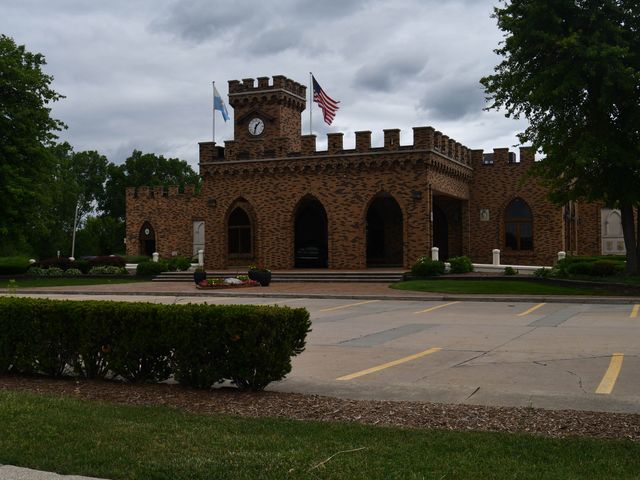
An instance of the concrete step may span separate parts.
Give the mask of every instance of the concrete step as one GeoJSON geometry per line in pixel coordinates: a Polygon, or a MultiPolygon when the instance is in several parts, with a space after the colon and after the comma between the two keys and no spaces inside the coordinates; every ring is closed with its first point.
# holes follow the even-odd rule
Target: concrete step
{"type": "MultiPolygon", "coordinates": [[[[325,282],[329,283],[342,282],[390,283],[402,280],[402,272],[381,272],[377,271],[367,272],[342,272],[322,271],[320,272],[272,272],[272,282],[312,282],[316,283],[325,282]]],[[[154,282],[193,282],[193,272],[165,272],[153,278],[154,282]]],[[[208,278],[235,276],[235,272],[217,272],[213,271],[207,273],[208,278]]]]}

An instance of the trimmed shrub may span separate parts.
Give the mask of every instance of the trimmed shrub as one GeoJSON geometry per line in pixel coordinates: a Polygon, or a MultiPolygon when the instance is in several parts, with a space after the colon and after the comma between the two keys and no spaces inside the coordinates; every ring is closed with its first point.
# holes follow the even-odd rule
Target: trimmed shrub
{"type": "Polygon", "coordinates": [[[82,274],[82,273],[79,269],[71,268],[64,272],[64,276],[81,276],[82,274]]]}
{"type": "Polygon", "coordinates": [[[588,276],[592,275],[592,262],[577,262],[575,263],[570,263],[564,270],[567,274],[572,275],[583,275],[588,276]]]}
{"type": "Polygon", "coordinates": [[[49,268],[44,271],[46,271],[46,275],[52,277],[59,277],[64,275],[64,270],[60,268],[56,267],[49,267],[49,268]]]}
{"type": "Polygon", "coordinates": [[[172,375],[183,384],[205,389],[224,379],[232,380],[239,387],[260,390],[273,381],[282,379],[291,369],[291,357],[303,351],[310,326],[309,314],[305,309],[270,306],[163,305],[143,303],[92,301],[81,302],[9,297],[1,297],[0,305],[0,372],[42,373],[55,376],[74,374],[89,378],[119,376],[133,382],[162,381],[172,375]]]}
{"type": "Polygon", "coordinates": [[[25,257],[0,257],[0,275],[7,275],[22,274],[26,273],[30,266],[29,259],[25,257]]]}
{"type": "Polygon", "coordinates": [[[470,258],[463,256],[459,257],[454,257],[449,259],[450,267],[450,273],[459,274],[473,272],[473,265],[470,258]]]}
{"type": "Polygon", "coordinates": [[[420,258],[411,268],[412,275],[424,277],[436,276],[444,274],[445,268],[444,262],[440,261],[435,261],[425,256],[420,258]]]}
{"type": "Polygon", "coordinates": [[[533,275],[538,278],[548,278],[552,276],[552,269],[543,267],[539,269],[538,269],[533,272],[533,275]]]}
{"type": "Polygon", "coordinates": [[[88,274],[95,275],[119,275],[128,274],[127,270],[123,267],[109,266],[100,266],[96,267],[92,267],[88,274]]]}
{"type": "Polygon", "coordinates": [[[617,268],[618,263],[608,260],[597,260],[591,264],[591,275],[604,277],[605,276],[612,276],[619,272],[617,268]]]}
{"type": "Polygon", "coordinates": [[[126,263],[122,257],[116,256],[99,256],[97,257],[89,258],[88,263],[90,267],[111,266],[122,268],[124,268],[126,263]]]}
{"type": "Polygon", "coordinates": [[[39,267],[30,267],[27,272],[27,274],[37,276],[46,276],[47,274],[47,270],[39,267]]]}
{"type": "Polygon", "coordinates": [[[161,260],[157,262],[148,261],[139,263],[136,269],[136,275],[143,276],[153,276],[158,275],[163,272],[168,271],[168,267],[167,262],[161,260]]]}
{"type": "Polygon", "coordinates": [[[172,257],[168,262],[168,271],[184,271],[188,270],[191,266],[191,260],[186,257],[172,257]]]}
{"type": "Polygon", "coordinates": [[[81,271],[82,274],[86,274],[90,271],[90,266],[88,261],[83,259],[79,259],[81,260],[77,260],[73,263],[71,268],[77,269],[81,271]]]}
{"type": "Polygon", "coordinates": [[[519,273],[518,270],[510,266],[506,266],[504,270],[504,275],[511,276],[516,275],[519,273]]]}

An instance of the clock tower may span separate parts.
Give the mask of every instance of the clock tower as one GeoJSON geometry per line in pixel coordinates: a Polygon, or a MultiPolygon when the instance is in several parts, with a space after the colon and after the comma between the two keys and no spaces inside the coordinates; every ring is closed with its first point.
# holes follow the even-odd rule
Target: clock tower
{"type": "Polygon", "coordinates": [[[256,82],[253,78],[229,81],[229,103],[234,109],[234,141],[226,143],[228,152],[238,160],[260,158],[270,158],[286,156],[290,152],[300,152],[301,120],[301,112],[306,108],[306,87],[283,76],[274,76],[271,84],[268,77],[259,77],[256,82]]]}

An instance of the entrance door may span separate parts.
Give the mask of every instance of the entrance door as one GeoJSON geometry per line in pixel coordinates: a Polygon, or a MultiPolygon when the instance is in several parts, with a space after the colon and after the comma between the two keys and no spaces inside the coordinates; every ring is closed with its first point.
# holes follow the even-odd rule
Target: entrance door
{"type": "Polygon", "coordinates": [[[139,251],[140,255],[151,256],[156,250],[156,237],[155,232],[153,228],[149,222],[145,222],[141,228],[139,235],[139,251]]]}
{"type": "Polygon", "coordinates": [[[296,212],[294,226],[294,266],[300,268],[327,268],[328,264],[328,233],[326,212],[322,204],[316,199],[312,197],[308,197],[301,202],[298,207],[296,212]]]}
{"type": "Polygon", "coordinates": [[[374,267],[392,266],[399,267],[403,266],[403,224],[402,211],[394,198],[387,194],[378,196],[369,207],[366,218],[366,244],[367,266],[374,267]]]}

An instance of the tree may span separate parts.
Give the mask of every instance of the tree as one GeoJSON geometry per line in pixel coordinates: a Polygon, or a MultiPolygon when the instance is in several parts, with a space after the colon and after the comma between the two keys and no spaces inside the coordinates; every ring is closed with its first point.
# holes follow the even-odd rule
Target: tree
{"type": "Polygon", "coordinates": [[[55,200],[50,210],[51,232],[46,241],[38,250],[40,254],[49,255],[57,250],[67,253],[71,252],[72,239],[76,208],[78,208],[78,225],[82,226],[86,216],[94,211],[98,199],[103,197],[109,162],[106,157],[95,151],[74,152],[70,144],[66,142],[50,147],[55,161],[49,189],[53,193],[55,200]]]}
{"type": "Polygon", "coordinates": [[[495,73],[480,80],[491,102],[489,109],[505,108],[507,117],[526,116],[530,126],[518,136],[521,142],[529,142],[546,156],[532,170],[551,191],[551,198],[558,203],[574,200],[601,202],[610,207],[620,208],[627,255],[627,272],[637,274],[640,269],[640,122],[640,4],[635,0],[514,0],[493,12],[499,27],[505,34],[505,40],[496,52],[504,58],[495,68],[495,73]]]}
{"type": "Polygon", "coordinates": [[[123,165],[109,165],[108,174],[103,197],[99,201],[99,208],[107,215],[124,220],[125,214],[125,193],[126,187],[179,185],[181,189],[186,184],[199,185],[200,177],[190,166],[186,161],[175,158],[167,158],[150,153],[143,153],[135,149],[131,156],[127,158],[123,165]]]}
{"type": "Polygon", "coordinates": [[[46,236],[49,230],[47,212],[52,200],[48,186],[53,164],[53,158],[48,148],[56,138],[55,132],[65,127],[63,123],[50,117],[49,104],[63,97],[50,88],[53,78],[41,70],[46,63],[44,56],[26,51],[25,46],[18,46],[12,38],[0,34],[0,199],[0,250],[5,254],[30,250],[31,238],[46,236]]]}

